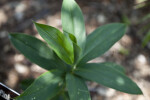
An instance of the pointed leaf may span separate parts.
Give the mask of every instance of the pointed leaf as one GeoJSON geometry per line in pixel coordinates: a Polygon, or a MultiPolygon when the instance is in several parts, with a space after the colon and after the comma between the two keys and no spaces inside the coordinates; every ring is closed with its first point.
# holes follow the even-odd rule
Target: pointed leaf
{"type": "Polygon", "coordinates": [[[89,92],[87,87],[83,79],[82,79],[78,77],[68,73],[66,76],[66,84],[68,91],[68,95],[69,93],[70,100],[91,100],[89,92]]]}
{"type": "Polygon", "coordinates": [[[32,83],[28,89],[27,87],[27,90],[23,92],[20,96],[15,99],[16,100],[49,100],[55,96],[62,88],[63,87],[62,83],[63,85],[63,81],[62,77],[61,77],[63,73],[59,71],[55,70],[51,71],[51,72],[49,71],[43,74],[32,83]]]}
{"type": "Polygon", "coordinates": [[[76,37],[72,34],[68,33],[69,37],[71,40],[73,44],[74,52],[74,64],[76,64],[78,62],[81,55],[81,49],[77,44],[76,37]]]}
{"type": "Polygon", "coordinates": [[[130,79],[124,74],[112,67],[108,65],[106,64],[108,63],[102,63],[98,64],[88,63],[90,64],[86,64],[83,66],[78,67],[76,71],[75,72],[76,74],[81,76],[82,77],[92,81],[94,81],[105,86],[121,91],[126,93],[135,94],[142,94],[142,92],[138,86],[130,79]]]}
{"type": "Polygon", "coordinates": [[[63,0],[62,8],[61,13],[62,26],[63,28],[64,33],[68,34],[65,32],[72,33],[77,39],[77,43],[82,50],[84,50],[85,42],[86,38],[85,29],[84,20],[81,9],[80,8],[75,1],[76,0],[63,0]]]}
{"type": "Polygon", "coordinates": [[[34,23],[36,27],[38,32],[41,36],[51,47],[60,58],[64,61],[69,64],[73,64],[74,60],[74,58],[73,47],[72,42],[69,41],[67,37],[65,37],[65,35],[57,29],[53,27],[47,25],[36,23],[34,21],[34,23]]]}
{"type": "Polygon", "coordinates": [[[83,55],[83,58],[82,58],[80,63],[84,63],[97,57],[101,55],[106,52],[109,48],[111,48],[113,44],[117,42],[124,34],[126,30],[126,26],[124,24],[116,23],[112,23],[114,24],[110,24],[102,26],[98,28],[93,32],[89,35],[88,35],[86,44],[85,51],[83,55]]]}
{"type": "Polygon", "coordinates": [[[81,55],[81,48],[75,43],[73,43],[74,49],[74,64],[76,64],[78,62],[81,55]]]}
{"type": "Polygon", "coordinates": [[[77,43],[76,37],[72,34],[68,33],[69,34],[69,38],[73,41],[71,42],[77,43]]]}
{"type": "Polygon", "coordinates": [[[40,66],[48,70],[59,68],[63,68],[63,64],[56,55],[54,55],[53,51],[43,42],[40,40],[32,36],[20,33],[15,33],[17,34],[10,34],[10,38],[11,42],[16,48],[17,49],[23,54],[31,61],[34,63],[35,63],[40,66]],[[59,66],[62,65],[61,67],[59,66]]]}

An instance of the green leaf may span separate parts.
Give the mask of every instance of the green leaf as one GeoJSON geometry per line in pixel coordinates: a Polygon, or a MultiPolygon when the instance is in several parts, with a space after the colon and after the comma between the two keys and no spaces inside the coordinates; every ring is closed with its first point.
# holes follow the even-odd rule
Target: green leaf
{"type": "Polygon", "coordinates": [[[66,76],[66,84],[68,91],[70,99],[71,100],[91,100],[89,92],[87,87],[83,79],[82,79],[78,77],[68,73],[66,76]]]}
{"type": "Polygon", "coordinates": [[[127,93],[132,94],[142,94],[142,92],[138,86],[130,79],[124,74],[117,70],[113,67],[112,68],[109,64],[105,63],[96,64],[92,63],[88,63],[90,64],[86,64],[83,66],[78,67],[75,72],[76,74],[86,79],[97,82],[98,83],[111,88],[127,93]]]}
{"type": "Polygon", "coordinates": [[[62,78],[63,73],[57,70],[52,70],[54,71],[49,71],[43,74],[39,77],[31,84],[29,88],[25,89],[27,90],[23,92],[20,96],[15,99],[16,100],[49,100],[55,96],[56,96],[58,92],[62,89],[63,85],[63,81],[64,81],[62,78]]]}
{"type": "Polygon", "coordinates": [[[81,55],[81,48],[75,43],[73,43],[74,49],[74,63],[75,65],[78,61],[81,55]]]}
{"type": "Polygon", "coordinates": [[[80,62],[80,64],[82,64],[99,56],[105,53],[108,49],[112,47],[112,45],[116,43],[124,34],[126,30],[126,26],[123,24],[117,23],[113,23],[111,24],[105,25],[98,28],[93,32],[89,35],[88,35],[86,44],[85,49],[85,51],[82,58],[80,62]]]}
{"type": "Polygon", "coordinates": [[[41,24],[34,22],[34,23],[36,27],[38,32],[41,36],[50,46],[61,59],[68,64],[73,64],[74,60],[74,54],[72,42],[66,37],[65,36],[64,34],[57,29],[53,27],[47,25],[41,24]]]}
{"type": "Polygon", "coordinates": [[[125,69],[121,66],[117,64],[110,62],[107,62],[103,63],[103,64],[109,67],[111,67],[120,72],[124,74],[125,74],[125,69]]]}
{"type": "Polygon", "coordinates": [[[24,91],[33,83],[34,79],[28,79],[21,81],[21,84],[20,85],[22,90],[24,90],[24,91]]]}
{"type": "Polygon", "coordinates": [[[20,33],[15,33],[17,34],[10,34],[10,38],[11,42],[21,53],[25,55],[25,57],[29,59],[31,62],[35,63],[40,66],[48,70],[59,68],[64,68],[63,62],[59,61],[59,59],[53,52],[45,43],[38,39],[34,37],[20,33]],[[61,67],[59,66],[62,65],[61,67]]]}
{"type": "Polygon", "coordinates": [[[142,47],[145,47],[148,43],[150,40],[150,29],[145,36],[142,42],[142,47]]]}
{"type": "Polygon", "coordinates": [[[81,49],[77,44],[76,37],[72,34],[68,33],[69,37],[71,40],[73,44],[74,52],[74,64],[76,64],[78,62],[81,55],[81,49]]]}
{"type": "Polygon", "coordinates": [[[68,92],[62,92],[64,93],[59,94],[50,100],[70,100],[69,97],[68,92]]]}
{"type": "Polygon", "coordinates": [[[150,23],[147,24],[142,26],[141,27],[138,31],[138,34],[142,34],[148,31],[149,31],[150,25],[150,23]]]}
{"type": "Polygon", "coordinates": [[[77,43],[76,37],[72,34],[68,33],[69,34],[69,38],[73,41],[71,42],[77,43]]]}
{"type": "Polygon", "coordinates": [[[131,25],[131,21],[130,20],[126,14],[123,14],[121,19],[123,23],[127,25],[131,25]]]}
{"type": "Polygon", "coordinates": [[[86,38],[85,29],[84,20],[81,9],[80,8],[75,1],[76,0],[63,0],[62,8],[61,13],[62,26],[63,28],[64,33],[69,34],[67,33],[72,33],[76,38],[77,39],[77,43],[82,50],[84,50],[86,38]]]}

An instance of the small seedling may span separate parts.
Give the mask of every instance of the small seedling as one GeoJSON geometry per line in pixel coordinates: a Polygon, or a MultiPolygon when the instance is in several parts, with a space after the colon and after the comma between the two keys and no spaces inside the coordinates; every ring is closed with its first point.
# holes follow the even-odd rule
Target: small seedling
{"type": "Polygon", "coordinates": [[[34,37],[20,33],[16,33],[10,34],[10,39],[13,45],[32,62],[35,63],[43,68],[49,70],[38,77],[22,94],[14,99],[19,100],[91,100],[90,94],[88,90],[87,86],[85,82],[88,81],[94,81],[100,84],[117,90],[123,92],[131,94],[142,94],[140,88],[130,79],[126,76],[123,67],[114,63],[107,62],[99,63],[87,63],[88,61],[100,56],[106,52],[115,43],[123,36],[126,30],[126,25],[119,23],[114,23],[102,26],[98,28],[86,37],[84,21],[81,10],[77,4],[74,0],[63,0],[61,15],[63,33],[57,29],[51,26],[46,25],[33,22],[38,32],[45,41],[44,42],[34,37]]]}

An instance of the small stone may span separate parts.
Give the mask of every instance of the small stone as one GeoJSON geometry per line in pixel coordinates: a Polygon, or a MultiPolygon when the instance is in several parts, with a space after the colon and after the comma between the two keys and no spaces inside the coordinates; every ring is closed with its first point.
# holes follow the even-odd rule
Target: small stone
{"type": "Polygon", "coordinates": [[[0,28],[2,24],[6,23],[7,19],[8,19],[7,16],[3,10],[0,10],[0,28]]]}
{"type": "Polygon", "coordinates": [[[14,57],[15,62],[20,62],[24,60],[24,56],[21,54],[16,54],[14,57]]]}
{"type": "Polygon", "coordinates": [[[99,14],[97,17],[97,19],[100,24],[104,24],[106,21],[106,16],[105,18],[104,14],[99,14]]]}
{"type": "Polygon", "coordinates": [[[21,21],[22,20],[24,15],[24,11],[26,10],[27,6],[23,3],[22,2],[18,4],[15,9],[15,16],[18,21],[21,21]]]}
{"type": "Polygon", "coordinates": [[[132,38],[127,35],[124,35],[120,41],[122,45],[126,47],[130,47],[133,43],[132,39],[130,39],[132,38]]]}
{"type": "Polygon", "coordinates": [[[141,54],[137,56],[137,60],[140,61],[138,62],[143,64],[147,63],[147,61],[146,57],[142,54],[141,54]]]}
{"type": "Polygon", "coordinates": [[[29,74],[29,70],[27,66],[17,63],[14,65],[16,71],[20,74],[25,75],[23,76],[27,76],[29,74]]]}
{"type": "Polygon", "coordinates": [[[112,97],[115,93],[115,90],[109,88],[99,87],[101,88],[97,88],[99,89],[97,90],[100,95],[108,97],[112,97]]]}
{"type": "Polygon", "coordinates": [[[6,85],[7,85],[11,88],[14,88],[16,85],[19,79],[18,80],[18,75],[15,70],[11,70],[8,75],[8,80],[7,78],[6,85]]]}

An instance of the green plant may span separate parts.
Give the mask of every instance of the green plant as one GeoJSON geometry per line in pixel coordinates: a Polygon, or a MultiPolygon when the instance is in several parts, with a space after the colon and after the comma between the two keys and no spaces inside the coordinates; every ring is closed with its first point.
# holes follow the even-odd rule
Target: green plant
{"type": "Polygon", "coordinates": [[[36,38],[28,35],[17,33],[10,34],[10,39],[13,45],[31,61],[44,68],[48,70],[47,72],[39,76],[20,96],[15,99],[18,100],[91,100],[90,94],[87,87],[85,83],[87,81],[94,81],[105,86],[127,93],[134,94],[142,94],[140,88],[130,79],[126,76],[123,67],[114,63],[107,62],[101,63],[88,63],[86,62],[97,57],[104,53],[116,42],[124,35],[126,28],[125,24],[118,23],[114,23],[102,26],[98,28],[86,37],[85,30],[84,21],[81,10],[74,0],[63,0],[61,15],[63,31],[63,33],[57,29],[53,27],[46,25],[41,24],[34,22],[38,32],[47,43],[47,44],[36,38]]]}
{"type": "MultiPolygon", "coordinates": [[[[139,17],[140,20],[135,24],[140,25],[138,33],[140,37],[142,36],[143,37],[144,35],[144,38],[140,38],[142,39],[141,43],[142,41],[142,47],[144,48],[146,45],[147,47],[150,40],[150,28],[149,30],[150,26],[149,21],[150,17],[150,13],[149,12],[145,14],[143,14],[143,15],[140,19],[139,17]]],[[[148,0],[139,0],[137,4],[136,4],[134,8],[137,10],[139,9],[143,11],[146,11],[147,7],[150,5],[150,1],[148,0]]]]}
{"type": "Polygon", "coordinates": [[[143,27],[140,28],[140,30],[139,30],[139,34],[144,34],[144,33],[147,33],[144,36],[143,40],[142,40],[142,47],[144,47],[147,46],[147,44],[149,43],[150,40],[150,29],[149,28],[150,28],[149,19],[150,19],[150,14],[144,15],[144,17],[143,18],[141,18],[141,20],[139,21],[139,24],[143,24],[143,27]],[[143,24],[144,22],[145,24],[143,24]],[[145,22],[146,22],[146,23],[145,22]]]}

